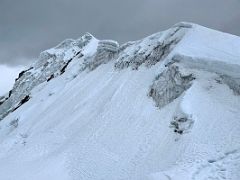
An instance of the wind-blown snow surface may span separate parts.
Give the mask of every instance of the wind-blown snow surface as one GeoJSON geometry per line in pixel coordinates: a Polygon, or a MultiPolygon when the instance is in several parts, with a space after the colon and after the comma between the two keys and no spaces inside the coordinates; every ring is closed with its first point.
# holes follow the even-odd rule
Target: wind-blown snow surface
{"type": "MultiPolygon", "coordinates": [[[[68,52],[58,58],[67,60],[72,59],[62,73],[51,70],[54,75],[47,79],[51,74],[46,74],[45,81],[38,83],[29,91],[30,100],[21,104],[19,108],[10,111],[0,122],[0,179],[7,180],[105,180],[181,180],[226,179],[239,180],[240,176],[240,73],[240,38],[205,28],[194,24],[181,23],[168,30],[151,36],[142,40],[125,44],[116,51],[118,44],[113,41],[99,41],[87,34],[87,41],[80,39],[83,44],[79,50],[72,44],[67,46],[68,52]]],[[[38,78],[36,64],[31,71],[32,75],[26,75],[19,79],[20,89],[26,85],[20,85],[24,78],[38,78]]],[[[0,107],[14,105],[18,100],[11,101],[11,97],[21,100],[22,96],[12,94],[0,107]]],[[[51,59],[46,60],[51,64],[62,62],[51,59]]]]}

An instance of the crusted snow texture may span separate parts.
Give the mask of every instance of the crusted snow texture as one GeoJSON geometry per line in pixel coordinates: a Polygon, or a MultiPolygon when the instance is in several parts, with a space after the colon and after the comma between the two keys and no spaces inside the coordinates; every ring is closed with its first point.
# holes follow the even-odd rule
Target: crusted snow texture
{"type": "Polygon", "coordinates": [[[32,67],[27,70],[21,72],[15,83],[13,89],[9,93],[9,97],[3,101],[1,99],[0,110],[0,121],[5,117],[16,108],[16,107],[25,97],[30,95],[31,90],[38,85],[48,80],[52,77],[56,77],[64,72],[67,66],[75,56],[76,56],[81,52],[82,48],[88,44],[94,37],[88,33],[76,40],[67,39],[58,45],[54,48],[45,51],[41,53],[38,60],[32,67]]]}
{"type": "Polygon", "coordinates": [[[186,75],[180,72],[179,67],[174,65],[171,65],[163,72],[156,77],[154,83],[150,86],[149,96],[152,97],[158,107],[161,108],[171,102],[178,97],[186,90],[191,86],[191,81],[195,79],[194,78],[193,74],[188,74],[186,75]]]}
{"type": "Polygon", "coordinates": [[[131,68],[136,70],[142,64],[144,64],[149,67],[150,66],[154,65],[158,62],[165,58],[173,49],[177,43],[181,40],[185,33],[186,33],[187,29],[193,27],[189,24],[180,23],[178,24],[177,24],[172,28],[166,31],[157,33],[150,36],[139,41],[133,42],[129,42],[121,46],[119,52],[120,54],[115,64],[115,68],[120,69],[126,68],[130,66],[131,68]]]}

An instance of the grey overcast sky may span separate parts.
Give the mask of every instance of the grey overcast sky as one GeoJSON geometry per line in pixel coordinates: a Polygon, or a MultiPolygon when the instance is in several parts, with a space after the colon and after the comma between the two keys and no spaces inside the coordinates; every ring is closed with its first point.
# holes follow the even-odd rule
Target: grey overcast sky
{"type": "Polygon", "coordinates": [[[57,44],[67,38],[76,38],[88,31],[100,39],[114,39],[122,43],[126,41],[138,39],[148,35],[165,29],[180,21],[188,21],[196,23],[212,28],[238,35],[240,35],[240,0],[0,0],[0,64],[15,65],[27,64],[37,58],[40,52],[57,44]]]}

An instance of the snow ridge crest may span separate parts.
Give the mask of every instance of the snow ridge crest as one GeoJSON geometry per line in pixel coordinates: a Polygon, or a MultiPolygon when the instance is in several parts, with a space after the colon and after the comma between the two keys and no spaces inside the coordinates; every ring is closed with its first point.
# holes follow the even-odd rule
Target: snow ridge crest
{"type": "Polygon", "coordinates": [[[0,121],[10,113],[14,111],[16,107],[20,107],[23,100],[31,98],[31,90],[40,84],[47,82],[63,74],[70,67],[71,71],[76,71],[75,76],[82,71],[87,69],[91,71],[97,68],[99,65],[107,63],[114,59],[116,69],[121,69],[130,67],[134,70],[136,70],[143,64],[149,67],[164,59],[169,54],[182,38],[188,28],[192,28],[193,24],[181,22],[175,25],[168,30],[154,34],[139,41],[129,42],[119,46],[118,42],[111,40],[99,40],[89,33],[84,34],[83,36],[75,40],[71,39],[66,39],[55,47],[41,52],[37,61],[28,69],[20,73],[14,85],[13,89],[9,92],[9,96],[2,100],[0,106],[0,121]]]}

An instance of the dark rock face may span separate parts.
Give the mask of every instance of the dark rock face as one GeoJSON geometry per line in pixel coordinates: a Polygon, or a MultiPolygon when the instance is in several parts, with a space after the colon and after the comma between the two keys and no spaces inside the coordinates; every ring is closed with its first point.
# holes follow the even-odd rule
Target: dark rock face
{"type": "Polygon", "coordinates": [[[20,102],[19,102],[15,105],[11,107],[6,111],[1,114],[0,118],[2,118],[6,117],[9,113],[13,112],[19,108],[24,104],[29,101],[31,97],[28,95],[25,96],[25,97],[20,100],[20,102]]]}
{"type": "Polygon", "coordinates": [[[152,97],[158,107],[160,108],[168,104],[178,97],[191,86],[191,81],[195,79],[193,75],[194,74],[184,75],[179,70],[178,66],[172,65],[171,65],[162,73],[157,76],[152,86],[150,87],[149,96],[152,97]]]}
{"type": "MultiPolygon", "coordinates": [[[[73,59],[72,57],[71,59],[66,62],[68,63],[65,63],[63,67],[62,67],[60,71],[60,75],[62,75],[65,71],[69,64],[73,59]]],[[[78,54],[77,52],[76,56],[78,54]]]]}
{"type": "Polygon", "coordinates": [[[186,116],[186,115],[182,116],[174,116],[173,120],[170,123],[170,127],[174,129],[172,130],[176,133],[181,135],[189,131],[192,127],[194,122],[191,118],[186,116]]]}
{"type": "Polygon", "coordinates": [[[54,78],[54,74],[53,74],[47,79],[47,83],[48,82],[54,78]]]}
{"type": "Polygon", "coordinates": [[[0,96],[0,105],[4,103],[8,98],[4,96],[0,96]]]}
{"type": "Polygon", "coordinates": [[[19,80],[24,74],[34,68],[32,67],[28,69],[20,72],[18,76],[19,77],[15,79],[15,81],[19,80]]]}

